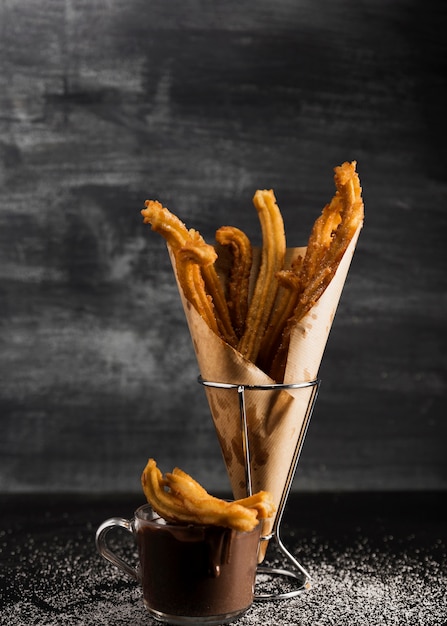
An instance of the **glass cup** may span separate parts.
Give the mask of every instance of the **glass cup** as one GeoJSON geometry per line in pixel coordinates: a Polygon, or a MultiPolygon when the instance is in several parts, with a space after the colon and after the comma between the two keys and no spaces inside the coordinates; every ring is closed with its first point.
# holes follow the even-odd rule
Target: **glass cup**
{"type": "Polygon", "coordinates": [[[260,543],[261,523],[251,532],[242,532],[216,526],[169,524],[153,511],[150,505],[144,505],[135,512],[133,519],[111,518],[101,524],[96,533],[96,547],[101,555],[141,584],[145,606],[155,619],[175,625],[206,624],[210,626],[231,622],[243,614],[253,603],[258,553],[260,543]],[[134,536],[138,548],[139,562],[137,568],[133,567],[112,551],[107,541],[107,533],[115,527],[122,527],[134,536]]]}

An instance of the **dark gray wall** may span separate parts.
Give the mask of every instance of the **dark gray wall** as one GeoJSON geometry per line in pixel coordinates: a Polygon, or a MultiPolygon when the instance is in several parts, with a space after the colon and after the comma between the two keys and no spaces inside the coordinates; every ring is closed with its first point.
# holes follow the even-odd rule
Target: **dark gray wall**
{"type": "Polygon", "coordinates": [[[132,0],[125,1],[0,1],[0,423],[0,490],[139,490],[139,476],[148,456],[155,456],[165,471],[177,463],[214,490],[228,486],[202,387],[196,383],[197,366],[163,241],[143,225],[139,211],[146,198],[157,198],[210,239],[221,224],[237,224],[258,243],[259,227],[250,199],[257,188],[274,188],[285,219],[290,245],[304,245],[313,220],[333,194],[332,169],[344,160],[356,159],[364,190],[366,220],[321,367],[322,387],[293,488],[304,490],[335,489],[439,489],[447,487],[445,402],[446,398],[445,277],[446,193],[445,2],[296,0],[207,2],[132,0]]]}

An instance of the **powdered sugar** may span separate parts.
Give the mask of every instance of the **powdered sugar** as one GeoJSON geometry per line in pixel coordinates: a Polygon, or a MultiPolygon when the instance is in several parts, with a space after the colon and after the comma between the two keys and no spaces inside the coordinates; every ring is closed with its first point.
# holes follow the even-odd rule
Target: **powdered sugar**
{"type": "MultiPolygon", "coordinates": [[[[313,580],[312,589],[290,599],[278,601],[256,602],[244,616],[235,622],[235,626],[257,626],[262,623],[267,624],[311,626],[391,626],[396,625],[417,626],[444,626],[447,622],[447,601],[446,546],[443,541],[434,539],[432,544],[424,548],[398,542],[391,536],[373,544],[360,533],[348,547],[328,540],[323,542],[314,534],[303,538],[289,537],[292,543],[287,545],[311,573],[313,580]]],[[[50,626],[88,626],[92,625],[125,626],[144,624],[148,626],[157,624],[144,609],[140,587],[96,554],[94,543],[94,526],[88,524],[75,532],[67,531],[52,537],[50,531],[20,535],[11,528],[0,535],[1,561],[1,624],[16,626],[34,624],[50,626]]],[[[133,545],[122,543],[121,552],[131,563],[136,557],[133,545]]],[[[263,581],[262,590],[267,591],[280,583],[275,579],[271,583],[263,581]]]]}

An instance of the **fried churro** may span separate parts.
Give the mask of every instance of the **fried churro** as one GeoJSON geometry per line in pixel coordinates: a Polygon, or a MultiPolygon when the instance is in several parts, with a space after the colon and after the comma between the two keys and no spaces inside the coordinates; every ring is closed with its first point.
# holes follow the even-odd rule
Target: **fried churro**
{"type": "Polygon", "coordinates": [[[271,354],[271,364],[270,375],[276,380],[283,380],[291,334],[293,329],[318,300],[332,279],[351,240],[364,217],[364,210],[359,179],[356,169],[356,162],[347,163],[335,168],[334,180],[336,192],[330,203],[324,208],[322,213],[316,221],[312,230],[300,272],[300,289],[291,296],[296,299],[293,311],[282,331],[279,345],[274,347],[271,354]]]}
{"type": "Polygon", "coordinates": [[[228,283],[228,291],[227,304],[234,330],[238,338],[242,337],[245,327],[245,323],[248,310],[249,292],[249,284],[253,255],[251,243],[248,237],[243,231],[236,227],[230,226],[223,226],[216,231],[216,241],[221,245],[229,248],[232,259],[228,283]]]}
{"type": "Polygon", "coordinates": [[[245,532],[253,530],[259,521],[273,515],[276,509],[271,496],[268,492],[263,491],[245,499],[231,502],[212,496],[196,481],[189,475],[178,468],[163,476],[154,459],[150,458],[142,473],[141,480],[143,491],[148,501],[156,512],[168,522],[190,524],[222,526],[245,532]]]}
{"type": "Polygon", "coordinates": [[[238,351],[248,360],[255,362],[261,347],[261,343],[276,296],[278,285],[275,275],[283,266],[286,249],[286,243],[283,220],[273,190],[258,190],[255,194],[253,200],[261,225],[263,239],[262,248],[261,264],[254,291],[248,310],[244,333],[238,344],[238,351]]]}

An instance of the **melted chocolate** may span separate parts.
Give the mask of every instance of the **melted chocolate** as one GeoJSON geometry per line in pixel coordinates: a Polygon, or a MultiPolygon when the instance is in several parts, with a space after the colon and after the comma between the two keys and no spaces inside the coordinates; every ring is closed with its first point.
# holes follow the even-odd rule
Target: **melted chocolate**
{"type": "Polygon", "coordinates": [[[160,520],[149,523],[136,519],[136,529],[141,568],[141,580],[145,603],[150,608],[163,613],[195,617],[221,615],[247,609],[252,604],[260,533],[260,527],[249,533],[243,533],[221,527],[199,526],[166,525],[160,520]]]}

